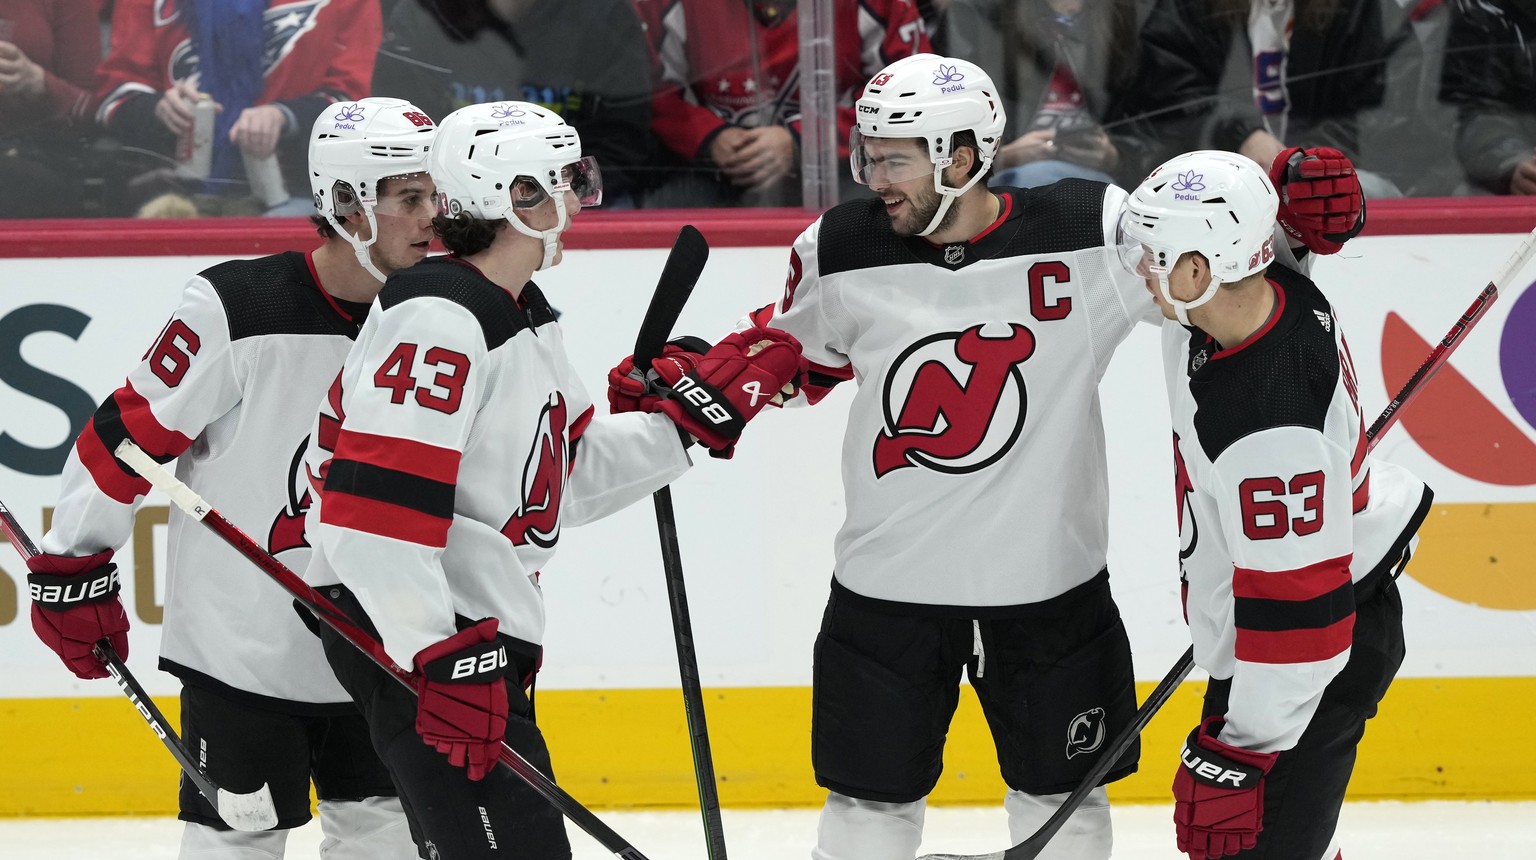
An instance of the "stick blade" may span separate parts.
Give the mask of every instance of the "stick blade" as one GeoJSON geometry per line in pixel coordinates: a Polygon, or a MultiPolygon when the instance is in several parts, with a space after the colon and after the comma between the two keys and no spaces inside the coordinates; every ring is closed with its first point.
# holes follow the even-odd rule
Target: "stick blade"
{"type": "Polygon", "coordinates": [[[700,232],[693,225],[685,225],[681,230],[670,252],[638,334],[634,354],[634,363],[637,368],[648,369],[655,358],[659,355],[706,264],[709,254],[709,246],[700,232]]]}
{"type": "Polygon", "coordinates": [[[270,830],[278,821],[268,784],[264,784],[257,790],[247,794],[234,793],[222,788],[218,788],[218,805],[217,810],[221,818],[233,829],[250,832],[270,830]]]}
{"type": "Polygon", "coordinates": [[[982,855],[935,854],[929,854],[923,855],[917,860],[1004,860],[1005,852],[996,852],[982,855]]]}

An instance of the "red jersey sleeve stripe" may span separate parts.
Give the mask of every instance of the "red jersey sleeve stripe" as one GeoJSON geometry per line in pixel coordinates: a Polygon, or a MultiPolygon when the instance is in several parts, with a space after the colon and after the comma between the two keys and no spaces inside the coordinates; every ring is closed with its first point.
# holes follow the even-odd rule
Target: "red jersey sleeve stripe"
{"type": "Polygon", "coordinates": [[[1252,663],[1289,664],[1320,662],[1334,657],[1346,651],[1351,645],[1354,620],[1354,614],[1325,627],[1275,631],[1253,630],[1240,628],[1236,630],[1235,656],[1239,660],[1252,663]]]}
{"type": "Polygon", "coordinates": [[[177,457],[190,446],[192,440],[181,433],[164,427],[154,415],[147,400],[130,385],[126,385],[115,393],[113,397],[123,425],[131,439],[149,454],[156,457],[177,457]]]}
{"type": "Polygon", "coordinates": [[[451,518],[437,517],[409,508],[377,500],[335,491],[327,491],[324,496],[321,511],[321,523],[436,548],[445,547],[451,518]]]}
{"type": "Polygon", "coordinates": [[[1353,491],[1352,498],[1352,513],[1359,513],[1365,509],[1369,504],[1370,492],[1370,474],[1368,470],[1357,488],[1353,491]]]}
{"type": "Polygon", "coordinates": [[[455,450],[403,438],[363,433],[343,428],[337,435],[334,460],[349,460],[452,485],[457,483],[458,469],[462,454],[455,450]]]}
{"type": "Polygon", "coordinates": [[[775,313],[776,308],[776,304],[769,304],[751,313],[749,317],[752,321],[754,325],[761,327],[768,327],[775,313]]]}
{"type": "Polygon", "coordinates": [[[589,406],[586,410],[571,423],[568,432],[568,440],[572,443],[578,441],[593,419],[595,412],[595,406],[589,406]]]}
{"type": "Polygon", "coordinates": [[[150,487],[149,482],[127,471],[107,449],[95,426],[94,416],[88,423],[76,443],[75,450],[100,491],[120,504],[132,504],[138,496],[148,494],[150,487]]]}
{"type": "Polygon", "coordinates": [[[1351,582],[1350,566],[1353,556],[1349,554],[1296,569],[1277,571],[1263,571],[1238,567],[1234,568],[1233,597],[1271,600],[1302,601],[1314,599],[1351,582]]]}

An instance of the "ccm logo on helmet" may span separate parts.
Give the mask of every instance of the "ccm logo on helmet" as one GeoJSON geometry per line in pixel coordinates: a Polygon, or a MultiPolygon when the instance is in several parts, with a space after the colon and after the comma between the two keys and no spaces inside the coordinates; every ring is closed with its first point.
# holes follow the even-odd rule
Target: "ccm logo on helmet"
{"type": "Polygon", "coordinates": [[[689,377],[685,376],[673,386],[673,390],[681,395],[683,399],[696,406],[700,414],[712,423],[717,425],[726,423],[732,420],[732,416],[725,406],[714,399],[712,394],[689,377]]]}
{"type": "Polygon", "coordinates": [[[866,114],[875,114],[879,113],[879,107],[870,105],[860,104],[858,107],[858,112],[866,114]]]}
{"type": "Polygon", "coordinates": [[[475,656],[467,656],[459,659],[453,664],[449,680],[460,680],[478,675],[495,673],[507,667],[508,661],[504,647],[499,647],[494,650],[475,656]]]}
{"type": "Polygon", "coordinates": [[[1205,783],[1219,787],[1226,785],[1235,790],[1247,788],[1252,779],[1260,773],[1256,770],[1243,770],[1226,768],[1211,761],[1203,759],[1186,745],[1181,752],[1181,760],[1191,773],[1205,783]]]}

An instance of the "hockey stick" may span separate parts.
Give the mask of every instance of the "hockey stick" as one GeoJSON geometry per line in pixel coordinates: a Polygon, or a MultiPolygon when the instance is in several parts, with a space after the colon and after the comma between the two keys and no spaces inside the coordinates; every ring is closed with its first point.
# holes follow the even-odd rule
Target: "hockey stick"
{"type": "MultiPolygon", "coordinates": [[[[716,781],[706,723],[701,686],[686,595],[670,487],[665,486],[653,493],[653,498],[680,673],[680,681],[693,756],[708,857],[712,860],[726,860],[727,856],[716,781]]],[[[701,234],[691,225],[683,226],[667,260],[640,329],[633,354],[633,365],[644,375],[660,354],[707,261],[709,248],[701,234]]]]}
{"type": "MultiPolygon", "coordinates": [[[[1024,841],[1002,852],[980,855],[934,854],[923,855],[919,860],[1034,860],[1119,758],[1130,746],[1194,665],[1192,646],[1181,657],[1082,781],[1040,829],[1024,841]]],[[[1494,276],[1468,309],[1410,378],[1366,432],[1367,450],[1373,450],[1383,434],[1395,424],[1402,410],[1447,361],[1454,350],[1497,298],[1498,290],[1529,261],[1536,249],[1536,229],[1532,230],[1494,276]]]]}
{"type": "MultiPolygon", "coordinates": [[[[242,831],[265,831],[275,826],[278,821],[268,785],[264,784],[255,791],[245,794],[231,792],[216,785],[198,766],[186,746],[107,640],[102,638],[93,648],[93,653],[105,666],[115,681],[153,732],[168,749],[187,777],[193,781],[200,793],[231,828],[242,831]]],[[[6,506],[0,501],[0,525],[24,561],[40,553],[38,549],[6,506]]]]}
{"type": "Polygon", "coordinates": [[[1507,284],[1508,280],[1521,270],[1536,251],[1536,229],[1532,230],[1489,282],[1465,312],[1405,384],[1383,413],[1372,425],[1367,435],[1373,441],[1399,420],[1401,409],[1414,394],[1438,372],[1458,345],[1485,314],[1497,298],[1499,289],[1507,284]]]}
{"type": "MultiPolygon", "coordinates": [[[[212,530],[233,548],[257,565],[325,623],[414,693],[416,673],[403,670],[388,656],[380,642],[358,627],[327,598],[311,587],[181,481],[129,440],[124,440],[115,450],[116,457],[164,493],[183,511],[212,530]]],[[[647,860],[641,853],[509,746],[503,742],[499,760],[564,815],[622,860],[647,860]]]]}

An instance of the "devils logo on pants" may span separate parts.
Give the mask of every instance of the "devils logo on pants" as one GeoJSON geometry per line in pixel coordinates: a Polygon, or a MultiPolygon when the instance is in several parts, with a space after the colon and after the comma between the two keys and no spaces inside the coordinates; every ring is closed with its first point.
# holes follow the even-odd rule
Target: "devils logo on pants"
{"type": "Polygon", "coordinates": [[[877,478],[909,466],[920,466],[947,473],[966,473],[987,467],[1004,455],[1018,439],[1024,425],[1027,397],[1019,365],[1034,353],[1036,339],[1026,326],[1009,322],[1006,336],[986,336],[980,323],[960,333],[949,332],[927,337],[907,349],[890,367],[884,388],[885,428],[874,442],[874,467],[877,478]]]}
{"type": "Polygon", "coordinates": [[[511,516],[501,531],[516,546],[531,544],[546,548],[554,546],[559,536],[560,504],[567,472],[568,452],[566,440],[567,408],[563,395],[556,393],[540,412],[538,430],[522,476],[523,498],[522,509],[511,516]]]}

